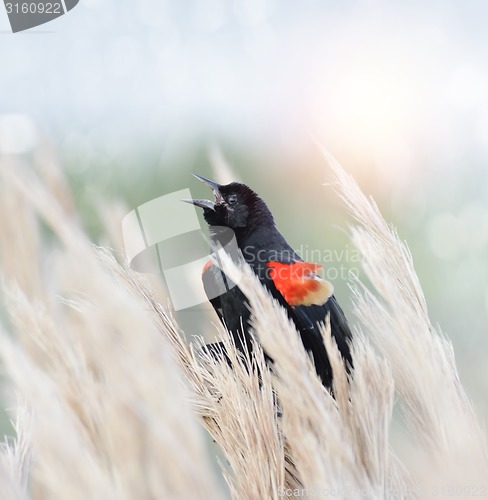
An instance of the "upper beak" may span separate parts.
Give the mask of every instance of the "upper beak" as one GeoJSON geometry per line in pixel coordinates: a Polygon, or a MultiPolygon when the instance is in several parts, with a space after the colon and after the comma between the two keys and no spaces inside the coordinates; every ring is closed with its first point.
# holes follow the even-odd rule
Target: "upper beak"
{"type": "Polygon", "coordinates": [[[218,192],[221,186],[215,182],[208,179],[202,176],[196,174],[192,174],[193,176],[211,188],[214,192],[216,191],[218,192]]]}
{"type": "Polygon", "coordinates": [[[215,197],[215,202],[208,200],[201,199],[189,200],[181,200],[183,201],[205,209],[209,209],[214,210],[216,204],[220,204],[223,198],[219,190],[221,186],[215,182],[208,179],[202,176],[195,174],[191,174],[196,178],[211,188],[215,197]]]}

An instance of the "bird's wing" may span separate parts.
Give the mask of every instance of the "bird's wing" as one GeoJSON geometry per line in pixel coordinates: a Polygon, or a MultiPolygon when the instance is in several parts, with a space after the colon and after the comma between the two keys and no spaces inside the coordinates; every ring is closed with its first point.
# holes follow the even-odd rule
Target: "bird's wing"
{"type": "Polygon", "coordinates": [[[236,346],[241,352],[252,351],[251,338],[247,327],[250,313],[245,296],[238,286],[229,279],[219,267],[210,262],[205,265],[202,277],[204,289],[207,296],[222,323],[232,336],[236,346]]]}
{"type": "Polygon", "coordinates": [[[213,264],[212,261],[208,261],[205,265],[202,272],[202,281],[204,289],[208,299],[219,317],[220,321],[223,322],[223,316],[221,296],[225,291],[225,277],[218,267],[213,264]]]}
{"type": "Polygon", "coordinates": [[[333,294],[333,285],[316,274],[322,266],[316,264],[304,262],[300,260],[291,261],[286,258],[286,262],[270,261],[266,264],[268,271],[267,276],[263,282],[272,294],[287,310],[288,314],[295,324],[300,334],[305,348],[312,352],[317,370],[323,381],[331,381],[331,368],[323,342],[320,328],[326,321],[327,316],[329,316],[331,331],[348,369],[352,368],[352,361],[349,344],[352,335],[344,314],[333,294]]]}

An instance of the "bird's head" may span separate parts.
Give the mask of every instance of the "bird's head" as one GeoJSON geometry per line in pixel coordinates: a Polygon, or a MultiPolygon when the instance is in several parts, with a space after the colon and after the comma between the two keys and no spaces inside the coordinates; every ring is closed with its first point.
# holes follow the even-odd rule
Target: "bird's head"
{"type": "Polygon", "coordinates": [[[202,199],[184,200],[196,206],[203,208],[204,212],[204,217],[209,226],[220,226],[227,227],[233,230],[253,230],[259,226],[273,224],[273,219],[272,215],[264,201],[250,188],[244,184],[235,182],[226,185],[222,185],[198,175],[192,174],[198,179],[212,189],[214,196],[214,201],[202,199]]]}

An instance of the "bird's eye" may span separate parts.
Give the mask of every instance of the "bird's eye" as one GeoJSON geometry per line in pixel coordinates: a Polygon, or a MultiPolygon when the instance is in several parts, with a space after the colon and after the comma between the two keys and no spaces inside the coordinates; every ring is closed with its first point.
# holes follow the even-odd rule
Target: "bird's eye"
{"type": "Polygon", "coordinates": [[[234,195],[230,195],[227,199],[228,204],[230,205],[234,205],[237,201],[237,197],[234,193],[234,195]]]}

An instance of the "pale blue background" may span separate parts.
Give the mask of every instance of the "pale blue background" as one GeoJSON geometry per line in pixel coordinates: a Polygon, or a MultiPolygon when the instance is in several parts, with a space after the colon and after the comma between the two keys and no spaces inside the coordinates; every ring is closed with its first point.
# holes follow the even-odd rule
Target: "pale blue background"
{"type": "MultiPolygon", "coordinates": [[[[74,10],[51,23],[22,34],[10,35],[6,13],[0,10],[0,154],[14,150],[28,154],[40,138],[48,138],[57,149],[91,231],[96,225],[89,207],[93,196],[124,198],[131,209],[151,198],[189,186],[203,197],[204,187],[195,188],[189,172],[210,175],[206,149],[217,142],[234,165],[239,177],[249,183],[268,200],[283,231],[294,246],[308,245],[312,248],[346,248],[347,242],[342,230],[346,222],[331,190],[323,187],[328,172],[310,136],[319,138],[354,175],[364,190],[375,196],[385,216],[399,227],[400,236],[409,241],[433,318],[453,340],[462,379],[479,412],[488,416],[487,398],[488,308],[488,2],[455,0],[271,1],[82,0],[74,10]]],[[[335,282],[341,302],[349,309],[347,286],[335,282]]]]}

